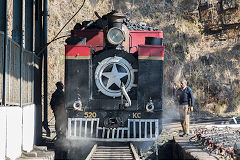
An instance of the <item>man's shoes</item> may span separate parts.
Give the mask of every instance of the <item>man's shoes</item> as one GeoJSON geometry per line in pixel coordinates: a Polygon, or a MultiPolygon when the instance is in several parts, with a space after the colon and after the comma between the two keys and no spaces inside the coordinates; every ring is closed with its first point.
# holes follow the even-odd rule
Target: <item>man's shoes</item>
{"type": "Polygon", "coordinates": [[[188,137],[188,134],[183,134],[182,137],[188,137]]]}
{"type": "Polygon", "coordinates": [[[188,134],[184,134],[182,135],[178,135],[181,137],[188,137],[188,134]]]}

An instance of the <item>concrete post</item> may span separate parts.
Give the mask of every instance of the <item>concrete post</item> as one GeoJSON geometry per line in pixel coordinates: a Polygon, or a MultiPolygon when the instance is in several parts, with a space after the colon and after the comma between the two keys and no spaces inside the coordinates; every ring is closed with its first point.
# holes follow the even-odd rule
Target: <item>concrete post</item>
{"type": "MultiPolygon", "coordinates": [[[[42,140],[42,92],[42,57],[40,57],[37,62],[38,62],[38,68],[34,68],[34,91],[35,89],[34,96],[34,102],[36,106],[35,117],[35,135],[34,144],[36,145],[40,145],[42,140]]],[[[41,49],[43,43],[42,42],[42,0],[35,0],[35,53],[37,54],[41,49]]]]}
{"type": "MultiPolygon", "coordinates": [[[[34,62],[33,45],[33,0],[25,0],[25,49],[32,52],[32,65],[34,62]]],[[[31,71],[32,76],[30,80],[32,84],[32,97],[31,102],[34,102],[34,71],[33,66],[31,71]]]]}
{"type": "Polygon", "coordinates": [[[13,0],[13,26],[12,35],[12,39],[20,45],[20,78],[20,106],[22,106],[22,72],[23,54],[23,0],[13,0]]]}
{"type": "MultiPolygon", "coordinates": [[[[46,47],[44,51],[44,129],[46,130],[47,134],[47,136],[50,136],[50,130],[48,126],[48,87],[47,83],[48,83],[47,77],[48,73],[47,71],[48,65],[48,60],[47,55],[48,57],[47,51],[47,47],[46,47]]],[[[46,44],[47,45],[47,39],[48,35],[47,30],[48,25],[47,21],[48,15],[48,0],[44,0],[44,6],[43,23],[43,40],[44,48],[46,44]]]]}

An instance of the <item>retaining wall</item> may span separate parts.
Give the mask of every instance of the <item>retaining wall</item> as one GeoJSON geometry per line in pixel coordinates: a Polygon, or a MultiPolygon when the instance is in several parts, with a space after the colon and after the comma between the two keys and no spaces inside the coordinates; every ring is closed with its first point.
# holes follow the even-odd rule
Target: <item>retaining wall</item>
{"type": "Polygon", "coordinates": [[[34,119],[35,105],[31,104],[33,105],[26,105],[22,107],[22,108],[18,106],[10,107],[0,107],[0,159],[7,159],[5,158],[15,159],[20,156],[21,156],[22,150],[29,152],[33,149],[34,138],[34,119]]]}

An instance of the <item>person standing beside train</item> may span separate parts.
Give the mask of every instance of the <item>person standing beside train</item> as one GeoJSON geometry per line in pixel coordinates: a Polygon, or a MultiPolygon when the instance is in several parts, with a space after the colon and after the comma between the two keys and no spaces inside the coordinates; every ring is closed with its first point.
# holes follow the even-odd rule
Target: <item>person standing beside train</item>
{"type": "Polygon", "coordinates": [[[56,84],[57,89],[55,91],[52,95],[50,103],[52,109],[54,114],[55,120],[55,127],[57,139],[58,138],[62,137],[60,136],[65,136],[66,128],[66,123],[67,115],[64,104],[64,98],[63,83],[59,81],[56,84]]]}
{"type": "Polygon", "coordinates": [[[187,137],[189,133],[190,117],[190,112],[193,112],[194,100],[193,94],[191,89],[188,85],[187,87],[187,82],[186,80],[182,80],[180,84],[181,86],[178,90],[176,85],[174,85],[174,94],[178,101],[179,105],[179,110],[180,120],[183,131],[183,137],[187,137]]]}

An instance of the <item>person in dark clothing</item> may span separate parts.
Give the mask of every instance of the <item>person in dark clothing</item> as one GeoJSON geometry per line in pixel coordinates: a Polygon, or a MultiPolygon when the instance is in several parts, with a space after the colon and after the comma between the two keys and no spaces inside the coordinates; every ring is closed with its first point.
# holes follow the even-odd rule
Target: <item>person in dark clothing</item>
{"type": "Polygon", "coordinates": [[[188,136],[189,132],[189,128],[190,118],[189,113],[193,111],[194,101],[194,99],[192,91],[190,87],[188,85],[187,87],[187,82],[186,80],[182,80],[181,83],[181,88],[177,89],[176,85],[175,87],[174,85],[174,95],[177,97],[179,105],[179,109],[180,119],[183,130],[183,135],[184,137],[188,136]]]}
{"type": "Polygon", "coordinates": [[[61,136],[65,136],[66,130],[66,126],[67,114],[64,105],[64,98],[63,83],[61,82],[57,82],[56,85],[57,89],[56,90],[52,95],[50,103],[52,109],[55,117],[55,127],[57,138],[59,138],[61,136]]]}

